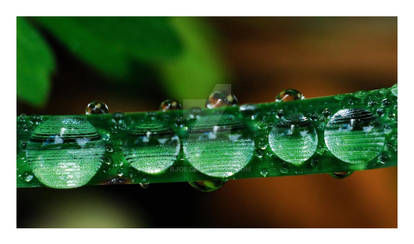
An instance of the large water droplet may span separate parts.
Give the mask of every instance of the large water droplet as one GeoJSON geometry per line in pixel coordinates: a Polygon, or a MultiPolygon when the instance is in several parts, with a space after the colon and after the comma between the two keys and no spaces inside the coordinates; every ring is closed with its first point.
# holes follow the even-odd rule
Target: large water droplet
{"type": "Polygon", "coordinates": [[[353,164],[365,163],[377,157],[384,147],[385,139],[384,130],[376,121],[376,117],[371,113],[365,110],[359,109],[343,109],[334,114],[328,123],[325,129],[324,136],[325,143],[332,154],[342,161],[353,164]]]}
{"type": "Polygon", "coordinates": [[[140,122],[135,124],[130,124],[128,127],[126,138],[128,138],[122,149],[125,157],[132,167],[142,172],[150,174],[158,174],[163,172],[171,166],[172,166],[180,150],[180,143],[179,139],[170,128],[161,122],[156,120],[155,121],[140,122]]]}
{"type": "Polygon", "coordinates": [[[108,106],[105,103],[97,101],[92,101],[94,102],[91,102],[87,105],[85,110],[85,114],[89,115],[90,114],[104,114],[109,112],[108,106]]]}
{"type": "Polygon", "coordinates": [[[176,110],[182,109],[182,105],[176,100],[172,99],[166,99],[168,100],[164,100],[160,105],[160,109],[161,111],[176,110]]]}
{"type": "Polygon", "coordinates": [[[26,153],[28,161],[32,168],[34,174],[39,181],[47,186],[54,188],[73,188],[85,185],[96,173],[100,167],[102,162],[105,149],[104,144],[96,130],[88,121],[82,118],[66,118],[57,116],[41,123],[34,131],[28,144],[26,153]]]}
{"type": "Polygon", "coordinates": [[[301,100],[305,98],[301,92],[297,90],[293,89],[288,89],[281,91],[276,97],[275,102],[285,102],[295,100],[301,100]]]}
{"type": "Polygon", "coordinates": [[[296,165],[300,165],[311,157],[315,152],[317,148],[318,140],[316,129],[312,127],[307,118],[302,115],[295,115],[290,118],[286,118],[273,127],[269,135],[269,143],[272,150],[278,157],[285,161],[296,165]]]}
{"type": "Polygon", "coordinates": [[[244,134],[245,128],[244,121],[229,114],[211,114],[207,116],[201,116],[190,126],[189,135],[183,143],[183,147],[185,156],[193,167],[205,174],[210,176],[223,178],[231,176],[238,172],[246,166],[253,156],[254,148],[254,142],[248,135],[244,134]]]}
{"type": "Polygon", "coordinates": [[[226,182],[226,180],[201,180],[203,181],[189,182],[190,186],[191,186],[195,189],[202,192],[210,192],[215,191],[221,188],[226,182]]]}
{"type": "Polygon", "coordinates": [[[238,103],[236,96],[227,91],[214,91],[213,94],[212,92],[206,102],[206,107],[211,109],[214,108],[218,108],[218,107],[234,105],[238,103]]]}

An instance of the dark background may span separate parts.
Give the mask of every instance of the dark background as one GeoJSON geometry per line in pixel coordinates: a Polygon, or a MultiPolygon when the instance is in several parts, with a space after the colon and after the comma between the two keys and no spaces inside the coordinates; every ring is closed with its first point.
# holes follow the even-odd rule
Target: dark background
{"type": "MultiPolygon", "coordinates": [[[[236,180],[229,182],[217,192],[203,193],[193,189],[186,183],[154,184],[143,190],[138,185],[92,186],[69,190],[58,190],[42,188],[32,189],[17,189],[17,227],[24,227],[397,227],[397,168],[388,168],[356,172],[344,179],[339,180],[327,175],[318,175],[236,180]]],[[[241,103],[256,103],[272,101],[281,90],[288,88],[299,89],[307,98],[393,86],[397,81],[397,18],[372,18],[203,18],[217,33],[217,51],[231,77],[232,90],[241,103]]],[[[46,31],[42,32],[54,51],[57,67],[52,79],[52,87],[47,104],[42,108],[35,108],[18,100],[17,113],[35,114],[82,114],[87,103],[93,100],[105,100],[111,112],[157,110],[160,102],[169,96],[159,81],[160,77],[148,71],[137,83],[119,83],[107,82],[107,78],[71,54],[62,44],[46,31]]],[[[152,69],[140,65],[140,69],[152,69]]]]}

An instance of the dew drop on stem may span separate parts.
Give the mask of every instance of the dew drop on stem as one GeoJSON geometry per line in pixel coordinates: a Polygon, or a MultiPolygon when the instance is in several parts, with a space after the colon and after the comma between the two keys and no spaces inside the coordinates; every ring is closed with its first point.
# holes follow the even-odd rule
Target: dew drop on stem
{"type": "Polygon", "coordinates": [[[275,102],[285,102],[295,100],[301,100],[305,99],[304,95],[299,91],[294,89],[288,89],[281,91],[276,97],[275,102]]]}
{"type": "Polygon", "coordinates": [[[162,102],[161,102],[160,106],[160,110],[162,111],[177,110],[182,109],[182,105],[176,100],[174,99],[167,99],[162,102]]]}
{"type": "Polygon", "coordinates": [[[87,105],[85,110],[85,114],[89,115],[90,114],[104,114],[109,112],[109,108],[108,107],[105,103],[98,101],[92,101],[87,105]]]}

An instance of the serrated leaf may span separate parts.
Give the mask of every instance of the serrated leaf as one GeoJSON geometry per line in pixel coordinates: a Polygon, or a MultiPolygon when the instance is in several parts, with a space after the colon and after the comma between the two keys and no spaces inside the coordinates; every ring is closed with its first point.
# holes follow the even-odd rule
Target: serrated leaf
{"type": "Polygon", "coordinates": [[[17,19],[17,96],[24,101],[38,107],[44,105],[47,99],[50,88],[50,83],[49,81],[51,73],[54,68],[54,59],[50,49],[40,35],[27,20],[19,16],[17,19]]]}

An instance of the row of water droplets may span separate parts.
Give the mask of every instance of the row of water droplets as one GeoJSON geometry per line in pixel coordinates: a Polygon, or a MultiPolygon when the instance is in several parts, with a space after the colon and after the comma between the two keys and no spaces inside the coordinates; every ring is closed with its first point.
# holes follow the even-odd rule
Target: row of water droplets
{"type": "MultiPolygon", "coordinates": [[[[76,184],[86,184],[94,175],[82,175],[83,167],[99,168],[103,151],[109,151],[113,150],[111,146],[104,146],[105,136],[98,138],[98,133],[87,120],[78,119],[70,120],[65,119],[61,127],[52,122],[60,131],[52,138],[40,138],[42,134],[39,128],[37,136],[33,137],[30,143],[34,150],[28,150],[27,160],[37,163],[33,171],[38,178],[51,173],[50,165],[46,164],[47,160],[52,161],[56,155],[52,151],[59,148],[58,144],[67,143],[77,144],[83,148],[85,153],[68,153],[66,162],[71,161],[62,165],[57,162],[51,166],[55,168],[56,178],[46,184],[61,188],[67,188],[76,187],[76,184]],[[78,135],[71,133],[71,126],[77,129],[88,124],[85,130],[87,134],[78,135]],[[44,153],[44,146],[51,146],[50,155],[44,153]]],[[[367,162],[378,156],[384,146],[385,137],[383,129],[375,122],[376,116],[368,111],[357,109],[344,109],[337,112],[331,117],[326,126],[324,136],[325,143],[330,152],[339,159],[350,164],[367,162]],[[367,142],[362,143],[363,147],[354,146],[353,142],[358,139],[365,135],[367,142]]],[[[247,165],[254,153],[254,142],[248,138],[241,142],[239,132],[222,133],[219,126],[214,126],[212,131],[198,133],[195,129],[192,142],[191,137],[183,143],[183,149],[192,166],[201,172],[213,177],[223,178],[231,176],[238,172],[247,165]],[[238,159],[228,163],[231,158],[227,158],[221,161],[213,163],[229,169],[225,175],[209,167],[205,168],[206,160],[220,160],[211,156],[211,153],[205,152],[209,140],[215,140],[221,133],[228,137],[226,141],[221,138],[223,147],[240,142],[241,151],[237,146],[228,147],[227,150],[234,150],[226,155],[238,159]],[[242,155],[235,153],[237,151],[243,152],[242,155]]],[[[309,125],[309,119],[301,114],[290,116],[281,116],[280,123],[273,126],[265,142],[258,146],[265,150],[268,144],[275,155],[284,161],[296,165],[300,165],[309,159],[316,152],[318,144],[318,135],[315,128],[309,125]]],[[[158,143],[150,143],[150,134],[142,133],[151,128],[142,127],[134,130],[134,141],[136,148],[124,152],[126,158],[136,170],[151,174],[162,173],[173,164],[179,152],[181,143],[177,137],[170,143],[164,143],[174,137],[167,133],[165,138],[157,137],[158,143]],[[158,156],[158,161],[164,159],[165,163],[149,164],[141,160],[139,153],[141,147],[151,148],[154,156],[158,156]],[[159,155],[163,150],[167,154],[159,155]],[[153,168],[154,164],[158,168],[153,168]]],[[[210,95],[206,104],[206,108],[215,108],[237,104],[236,96],[228,93],[217,91],[210,95]]],[[[224,184],[225,180],[218,179],[214,181],[198,181],[189,184],[202,191],[211,191],[217,189],[224,184]]],[[[284,102],[290,100],[305,99],[301,93],[292,89],[281,92],[276,98],[276,102],[284,102]]],[[[99,102],[91,102],[86,109],[86,114],[95,114],[108,113],[108,108],[106,104],[99,102]]],[[[161,103],[160,109],[164,111],[181,109],[181,104],[174,100],[167,100],[161,103]]],[[[256,109],[254,105],[248,104],[240,106],[240,111],[244,112],[256,109]]],[[[349,175],[352,171],[333,173],[339,178],[349,175]]],[[[123,117],[123,113],[114,113],[114,118],[119,120],[123,117]]],[[[29,174],[24,176],[26,182],[30,182],[34,176],[29,174]]],[[[264,177],[268,176],[268,171],[264,169],[259,173],[264,177]]],[[[378,108],[377,115],[381,116],[382,111],[378,108]]],[[[164,131],[161,124],[159,131],[164,131]]],[[[387,105],[387,101],[383,101],[384,105],[387,105]]],[[[212,144],[215,148],[217,148],[217,144],[212,144]]],[[[325,115],[331,114],[328,110],[325,115]]],[[[122,178],[122,172],[118,177],[122,178]]],[[[143,187],[148,186],[144,182],[143,187]]]]}

